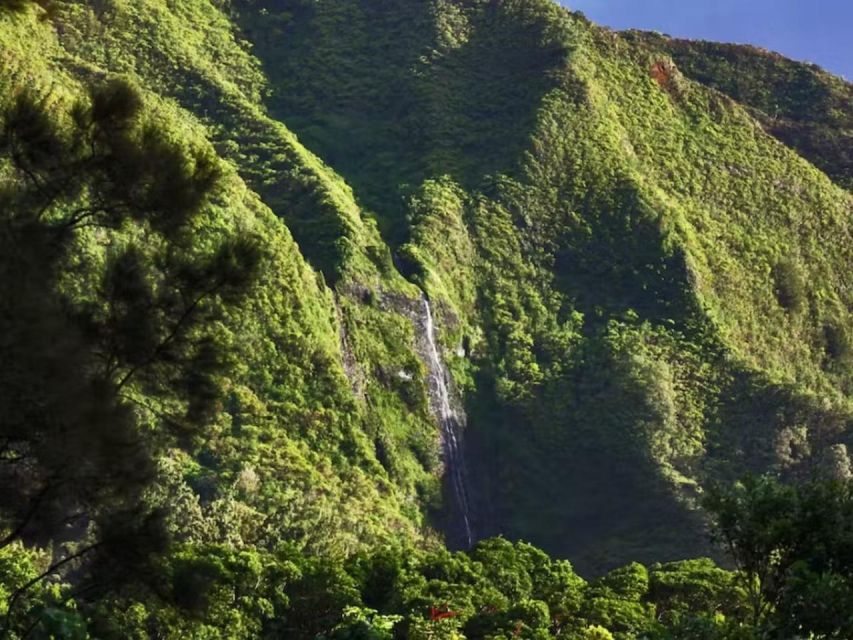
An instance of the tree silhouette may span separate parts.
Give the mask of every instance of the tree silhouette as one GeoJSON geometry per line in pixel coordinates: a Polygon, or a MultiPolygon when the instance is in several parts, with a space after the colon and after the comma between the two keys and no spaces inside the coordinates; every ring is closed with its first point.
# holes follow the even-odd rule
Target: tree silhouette
{"type": "MultiPolygon", "coordinates": [[[[140,549],[158,549],[152,512],[143,504],[142,491],[153,479],[157,449],[170,442],[190,443],[217,412],[222,378],[228,367],[227,352],[208,328],[224,305],[237,303],[254,281],[262,256],[259,240],[242,236],[223,237],[211,251],[195,248],[193,228],[202,218],[221,175],[217,159],[207,148],[186,148],[173,143],[165,132],[145,121],[142,97],[129,83],[115,79],[92,88],[89,99],[64,112],[48,98],[24,92],[4,114],[0,131],[0,155],[12,167],[0,193],[0,432],[0,549],[19,539],[42,543],[95,537],[89,548],[116,557],[126,554],[133,527],[148,539],[131,545],[140,549]],[[63,290],[63,278],[79,269],[92,271],[93,265],[78,266],[81,236],[88,227],[115,236],[117,249],[108,253],[96,285],[75,298],[63,290]],[[142,429],[141,418],[155,422],[159,429],[142,429]]],[[[70,561],[60,557],[53,569],[70,561]]]]}

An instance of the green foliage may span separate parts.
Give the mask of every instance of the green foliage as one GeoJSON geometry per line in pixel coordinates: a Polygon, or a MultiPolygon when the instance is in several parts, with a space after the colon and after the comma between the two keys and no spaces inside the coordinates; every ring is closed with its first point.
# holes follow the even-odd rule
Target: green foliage
{"type": "MultiPolygon", "coordinates": [[[[274,540],[285,532],[303,544],[341,554],[401,531],[414,538],[426,511],[422,504],[438,494],[436,425],[427,413],[422,378],[404,384],[396,373],[419,369],[410,321],[395,310],[359,305],[364,280],[386,286],[415,300],[418,291],[393,274],[390,257],[370,220],[363,219],[350,189],[277,122],[263,115],[258,107],[262,80],[254,62],[235,38],[231,23],[221,9],[207,3],[183,3],[171,9],[159,2],[117,2],[108,7],[115,29],[99,30],[103,14],[85,3],[62,3],[57,20],[68,29],[61,45],[52,37],[43,39],[44,51],[61,49],[78,61],[80,71],[92,63],[134,77],[170,138],[197,149],[210,149],[207,137],[223,158],[221,187],[190,235],[204,257],[210,255],[222,234],[258,235],[267,258],[259,270],[259,284],[237,309],[230,306],[217,325],[216,342],[228,345],[230,376],[214,375],[181,382],[205,396],[217,386],[227,393],[205,417],[212,423],[203,447],[199,509],[211,526],[230,539],[274,540]],[[342,244],[351,259],[342,267],[349,279],[357,278],[349,305],[345,292],[335,306],[332,293],[306,264],[300,249],[267,205],[284,218],[297,211],[313,217],[321,204],[330,216],[341,216],[353,236],[342,244]],[[248,468],[258,479],[256,492],[230,497],[230,485],[248,468]],[[372,443],[385,443],[393,479],[384,473],[372,443]],[[341,366],[344,356],[361,360],[352,371],[341,366]],[[359,380],[370,385],[371,403],[364,402],[359,380]],[[202,125],[189,110],[210,115],[202,125]]],[[[84,296],[101,282],[84,264],[64,284],[84,296]]],[[[25,56],[14,60],[15,69],[36,64],[40,58],[25,56]]],[[[81,255],[102,255],[97,242],[81,255]]],[[[192,433],[181,446],[196,446],[192,433]]],[[[157,417],[145,411],[146,418],[153,427],[157,417]]],[[[199,362],[215,364],[201,352],[199,362]]]]}
{"type": "Polygon", "coordinates": [[[0,0],[0,12],[4,11],[14,13],[24,13],[33,5],[38,5],[45,6],[49,4],[47,0],[0,0]]]}
{"type": "MultiPolygon", "coordinates": [[[[581,568],[605,569],[634,556],[648,561],[705,551],[699,518],[691,516],[698,487],[711,480],[778,466],[766,445],[795,420],[818,440],[819,424],[843,421],[851,365],[843,353],[850,306],[842,275],[850,256],[845,236],[845,196],[802,159],[755,130],[754,114],[689,80],[647,43],[602,31],[549,2],[360,2],[235,2],[227,9],[201,0],[175,4],[118,0],[106,6],[62,2],[55,17],[62,37],[30,21],[8,26],[10,92],[32,76],[67,88],[89,71],[122,73],[144,88],[176,140],[210,140],[221,158],[225,185],[198,230],[251,228],[271,251],[256,293],[217,327],[240,370],[183,382],[201,398],[229,391],[217,412],[194,406],[192,416],[216,423],[191,480],[206,519],[243,523],[226,535],[254,543],[286,535],[313,549],[345,554],[403,532],[412,539],[441,501],[437,429],[429,408],[416,326],[418,284],[432,299],[443,355],[467,406],[475,492],[485,505],[481,528],[527,538],[572,557],[581,568]],[[795,314],[778,305],[773,267],[794,254],[804,302],[795,314]],[[233,496],[229,487],[248,468],[257,477],[256,491],[233,496]],[[43,59],[19,49],[19,29],[51,55],[43,59]],[[254,527],[250,512],[270,516],[254,527]]],[[[789,116],[821,92],[790,98],[789,116]]],[[[69,285],[81,292],[95,282],[72,276],[69,285]]],[[[837,442],[813,443],[813,459],[837,442]]],[[[217,361],[199,352],[198,367],[217,361]]]]}
{"type": "Polygon", "coordinates": [[[655,565],[650,568],[649,598],[657,604],[656,618],[667,623],[676,623],[704,615],[736,615],[740,613],[737,609],[742,599],[731,573],[720,568],[711,559],[698,559],[660,565],[655,565]]]}
{"type": "Polygon", "coordinates": [[[290,605],[288,589],[301,575],[289,552],[266,553],[254,550],[239,550],[222,545],[182,545],[161,560],[156,581],[148,586],[139,583],[102,599],[91,612],[91,630],[95,638],[149,637],[155,635],[166,638],[256,638],[273,636],[277,622],[290,605]]]}
{"type": "Polygon", "coordinates": [[[84,640],[88,638],[86,621],[77,608],[69,593],[70,586],[62,583],[45,584],[40,578],[44,566],[51,562],[47,554],[27,549],[19,541],[0,548],[0,615],[2,619],[2,635],[13,640],[30,636],[41,638],[60,638],[64,640],[84,640]]]}
{"type": "Polygon", "coordinates": [[[683,72],[693,79],[726,94],[751,109],[767,132],[792,147],[848,190],[853,186],[851,175],[853,160],[849,152],[853,126],[853,120],[848,106],[853,96],[851,84],[814,65],[787,59],[778,54],[748,46],[670,39],[655,34],[634,33],[629,36],[670,54],[683,72]]]}
{"type": "Polygon", "coordinates": [[[578,636],[580,640],[613,640],[613,636],[606,628],[596,625],[588,627],[582,631],[580,635],[578,636]]]}
{"type": "MultiPolygon", "coordinates": [[[[706,561],[623,567],[587,585],[569,565],[525,544],[488,539],[466,555],[439,550],[432,515],[442,508],[440,443],[424,364],[421,295],[432,301],[440,350],[469,419],[465,434],[477,535],[499,531],[536,542],[594,575],[636,559],[650,562],[710,552],[696,508],[701,488],[757,468],[799,477],[818,465],[840,478],[850,473],[846,450],[851,412],[849,195],[826,178],[849,187],[849,85],[808,67],[748,50],[605,31],[545,0],[456,1],[268,0],[56,2],[48,25],[37,9],[0,20],[0,101],[4,118],[0,281],[3,363],[0,438],[5,546],[53,543],[56,563],[84,551],[52,573],[84,590],[78,604],[95,637],[545,637],[747,638],[756,630],[744,608],[766,593],[706,561]]],[[[806,548],[844,548],[839,539],[799,541],[785,593],[756,617],[789,633],[798,619],[819,634],[847,633],[841,605],[850,598],[842,575],[806,548]]],[[[756,558],[773,544],[776,519],[753,518],[742,500],[736,518],[752,530],[756,558]]],[[[79,614],[52,599],[38,624],[76,629],[79,614]]],[[[16,627],[37,612],[35,583],[12,611],[16,627]]]]}
{"type": "Polygon", "coordinates": [[[749,598],[753,624],[757,626],[762,623],[775,603],[777,575],[786,573],[788,567],[783,564],[789,560],[779,555],[792,524],[790,519],[795,507],[796,494],[792,488],[780,485],[771,479],[748,479],[729,494],[717,492],[709,494],[706,500],[707,507],[716,517],[717,530],[721,540],[728,548],[743,576],[744,586],[749,598]]]}
{"type": "MultiPolygon", "coordinates": [[[[206,424],[222,394],[213,380],[225,372],[220,347],[204,330],[224,304],[238,302],[253,280],[261,253],[253,242],[239,238],[225,240],[208,259],[189,251],[186,229],[199,215],[220,176],[215,158],[203,152],[183,149],[141,118],[142,100],[134,88],[115,80],[93,90],[88,104],[80,103],[70,111],[70,130],[63,130],[42,99],[23,92],[4,115],[1,150],[15,171],[6,195],[2,237],[7,257],[3,277],[7,307],[4,313],[4,359],[11,365],[3,380],[2,472],[7,479],[18,478],[15,489],[4,494],[4,545],[26,536],[52,540],[66,524],[89,518],[102,524],[141,516],[140,531],[151,532],[141,494],[153,478],[152,454],[158,444],[145,436],[132,406],[141,400],[132,390],[149,389],[147,408],[173,406],[160,412],[161,439],[170,431],[182,436],[206,424]],[[102,284],[84,298],[62,289],[66,272],[88,269],[87,277],[98,277],[99,264],[70,257],[84,229],[126,229],[133,224],[146,242],[125,244],[103,264],[102,284]],[[23,483],[19,472],[23,465],[28,469],[23,483]],[[33,392],[43,397],[34,404],[33,392]]],[[[91,546],[105,552],[112,545],[101,542],[91,546]]],[[[115,532],[122,543],[127,531],[115,532]]]]}
{"type": "MultiPolygon", "coordinates": [[[[734,557],[744,568],[738,573],[727,572],[705,559],[644,567],[634,562],[588,583],[574,574],[566,562],[552,559],[531,545],[498,539],[482,541],[471,553],[392,548],[361,554],[345,562],[305,555],[286,545],[273,552],[202,544],[178,545],[161,558],[156,579],[148,585],[136,581],[84,608],[86,623],[94,637],[235,638],[357,638],[379,640],[395,637],[500,638],[653,638],[657,639],[748,640],[760,637],[787,637],[806,632],[818,637],[844,637],[849,627],[849,603],[850,486],[836,483],[814,483],[793,494],[764,481],[739,485],[716,499],[719,532],[732,532],[734,557]],[[761,618],[753,617],[751,583],[760,585],[761,618]],[[780,504],[779,496],[795,497],[795,506],[780,504]],[[775,518],[769,517],[769,505],[783,509],[775,518]],[[749,546],[751,540],[774,542],[749,546]]],[[[67,638],[87,638],[83,618],[65,596],[65,585],[41,585],[28,592],[20,615],[67,638]]],[[[0,586],[8,593],[37,572],[38,555],[18,548],[0,555],[0,586]]]]}
{"type": "Polygon", "coordinates": [[[584,618],[613,631],[615,638],[631,638],[651,626],[652,610],[645,602],[649,587],[649,577],[647,569],[641,565],[634,563],[625,567],[614,570],[590,584],[582,613],[584,618]]]}
{"type": "Polygon", "coordinates": [[[384,616],[371,609],[351,607],[344,610],[342,622],[326,636],[320,636],[332,640],[392,640],[394,636],[392,632],[394,627],[403,618],[399,616],[384,616]]]}
{"type": "Polygon", "coordinates": [[[794,313],[802,310],[806,303],[806,286],[796,263],[790,260],[783,260],[774,266],[772,273],[775,284],[775,292],[780,305],[787,310],[794,313]]]}
{"type": "Polygon", "coordinates": [[[852,621],[849,608],[851,589],[849,568],[853,520],[853,498],[849,481],[814,481],[798,487],[782,485],[772,478],[750,478],[728,490],[717,490],[708,496],[706,503],[715,520],[715,530],[736,563],[740,572],[739,579],[747,596],[751,624],[773,637],[787,637],[797,634],[808,634],[822,638],[843,637],[850,633],[852,621]]]}

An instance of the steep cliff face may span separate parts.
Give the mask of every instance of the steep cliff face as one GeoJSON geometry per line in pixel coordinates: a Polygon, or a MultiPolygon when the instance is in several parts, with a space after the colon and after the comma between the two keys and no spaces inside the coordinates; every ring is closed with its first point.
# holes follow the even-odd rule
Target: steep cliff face
{"type": "MultiPolygon", "coordinates": [[[[179,136],[207,142],[228,166],[228,186],[211,212],[211,226],[251,226],[265,235],[275,252],[262,283],[238,315],[222,319],[242,364],[216,435],[193,461],[176,450],[174,486],[190,487],[202,518],[243,518],[245,542],[289,538],[311,550],[342,554],[392,537],[423,539],[440,516],[449,434],[466,439],[466,516],[474,533],[525,538],[592,571],[627,559],[662,560],[704,551],[703,523],[694,501],[704,484],[767,468],[793,475],[823,463],[823,452],[853,442],[853,322],[850,170],[842,144],[835,155],[822,153],[820,139],[849,136],[850,85],[803,66],[769,89],[738,72],[738,85],[726,84],[720,49],[604,30],[546,0],[254,0],[112,1],[57,4],[49,20],[39,20],[35,10],[0,23],[4,68],[0,96],[4,105],[26,84],[68,100],[90,79],[120,73],[142,86],[151,110],[179,136]],[[805,118],[793,82],[828,90],[826,117],[805,118]],[[425,351],[424,293],[431,303],[435,350],[425,351]],[[436,411],[436,361],[452,373],[436,411]],[[467,428],[449,430],[443,423],[465,406],[467,428]]],[[[444,503],[463,492],[455,469],[447,469],[444,503]]],[[[459,508],[446,529],[459,537],[459,508]]]]}

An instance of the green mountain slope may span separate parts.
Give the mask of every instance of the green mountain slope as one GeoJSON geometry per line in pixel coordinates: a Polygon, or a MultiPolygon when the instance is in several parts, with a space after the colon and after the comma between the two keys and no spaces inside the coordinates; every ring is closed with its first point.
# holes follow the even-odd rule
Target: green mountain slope
{"type": "Polygon", "coordinates": [[[670,39],[654,34],[636,32],[625,34],[628,38],[669,54],[683,72],[696,81],[725,93],[748,108],[768,133],[790,146],[845,188],[850,189],[851,161],[850,155],[852,122],[849,108],[853,95],[850,83],[832,75],[814,65],[792,61],[774,53],[748,46],[670,39]]]}
{"type": "MultiPolygon", "coordinates": [[[[527,540],[591,574],[631,561],[669,561],[710,553],[698,499],[706,488],[755,470],[793,479],[849,462],[843,446],[853,446],[853,245],[850,149],[852,86],[817,69],[751,50],[602,29],[546,0],[107,0],[54,3],[0,15],[0,107],[4,110],[26,89],[37,91],[60,114],[92,84],[118,76],[139,87],[147,116],[179,144],[200,146],[217,156],[224,177],[197,233],[204,235],[249,230],[262,238],[267,257],[259,280],[243,302],[217,318],[217,331],[236,363],[204,441],[165,446],[151,493],[174,508],[168,526],[185,542],[272,551],[283,541],[312,556],[340,558],[391,543],[437,548],[442,531],[451,548],[461,546],[458,506],[442,472],[447,463],[464,464],[474,534],[527,540]],[[463,460],[444,457],[423,313],[422,295],[429,298],[456,405],[466,413],[463,460]]],[[[64,282],[73,306],[91,298],[110,248],[133,239],[126,229],[75,237],[79,265],[64,282]]],[[[157,403],[156,389],[139,387],[136,397],[157,403]]],[[[156,433],[157,415],[144,417],[156,433]]]]}
{"type": "MultiPolygon", "coordinates": [[[[340,550],[357,548],[374,538],[396,535],[419,526],[421,509],[415,503],[418,486],[428,495],[436,483],[419,464],[413,474],[400,462],[400,494],[396,494],[376,457],[374,440],[393,437],[375,427],[382,423],[410,441],[404,455],[412,459],[419,443],[429,460],[436,431],[425,409],[411,413],[399,395],[378,389],[376,403],[369,408],[345,377],[341,335],[344,329],[338,308],[348,306],[345,298],[336,302],[320,277],[308,267],[287,230],[247,183],[262,186],[281,162],[294,174],[269,196],[271,203],[287,202],[288,210],[326,208],[363,241],[350,265],[361,281],[379,277],[377,267],[364,255],[373,227],[362,222],[349,189],[281,125],[269,120],[252,100],[262,82],[251,60],[235,42],[230,24],[223,13],[206,4],[182,5],[174,12],[160,2],[140,3],[116,4],[98,13],[91,7],[73,4],[59,6],[51,22],[38,22],[35,13],[3,22],[7,33],[5,91],[6,100],[30,82],[58,97],[80,93],[80,83],[110,72],[124,74],[147,88],[151,107],[176,136],[207,139],[235,161],[228,172],[227,186],[211,214],[209,225],[257,227],[267,239],[273,256],[256,295],[236,316],[225,320],[242,365],[227,410],[220,416],[220,434],[205,445],[197,463],[179,465],[183,479],[208,486],[201,510],[226,508],[256,522],[281,517],[270,532],[252,531],[251,537],[270,535],[284,525],[308,545],[340,550]],[[238,498],[231,488],[241,472],[263,478],[255,494],[238,498]],[[211,54],[233,60],[233,69],[214,69],[211,54]],[[203,122],[203,102],[222,119],[222,123],[203,122]],[[39,44],[40,56],[24,44],[23,35],[39,44]],[[180,100],[194,101],[198,116],[180,105],[180,100]],[[243,127],[247,134],[236,143],[232,127],[243,127]],[[245,79],[242,88],[228,78],[245,79]]],[[[367,309],[347,319],[355,333],[382,331],[382,339],[348,346],[384,360],[376,366],[408,366],[419,372],[411,347],[413,329],[408,321],[379,310],[367,309]]],[[[400,277],[388,279],[389,290],[412,289],[400,277]]],[[[344,239],[338,245],[350,252],[344,239]]]]}
{"type": "Polygon", "coordinates": [[[239,17],[274,85],[269,108],[343,175],[376,216],[401,268],[438,300],[445,296],[453,323],[461,321],[474,366],[470,434],[485,493],[484,529],[525,537],[576,558],[584,552],[616,558],[638,531],[661,544],[652,552],[683,553],[700,538],[671,540],[672,522],[690,521],[688,507],[699,482],[776,465],[774,446],[791,431],[810,426],[815,452],[843,431],[849,409],[849,295],[844,282],[849,253],[849,197],[803,160],[762,133],[751,112],[687,79],[664,53],[594,27],[546,3],[295,3],[246,4],[239,17]],[[611,470],[614,459],[622,459],[621,478],[611,470]],[[458,289],[460,281],[477,283],[471,292],[458,289]]]}

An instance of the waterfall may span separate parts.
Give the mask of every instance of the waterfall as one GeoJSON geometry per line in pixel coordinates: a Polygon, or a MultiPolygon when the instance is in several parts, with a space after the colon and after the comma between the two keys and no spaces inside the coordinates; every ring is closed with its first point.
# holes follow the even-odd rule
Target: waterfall
{"type": "Polygon", "coordinates": [[[472,529],[468,493],[467,471],[461,444],[461,432],[464,421],[464,414],[460,415],[451,404],[448,373],[441,358],[437,345],[432,312],[428,299],[424,295],[422,299],[424,308],[423,317],[428,375],[430,402],[440,424],[445,469],[460,518],[459,528],[467,547],[473,546],[474,538],[472,529]]]}

